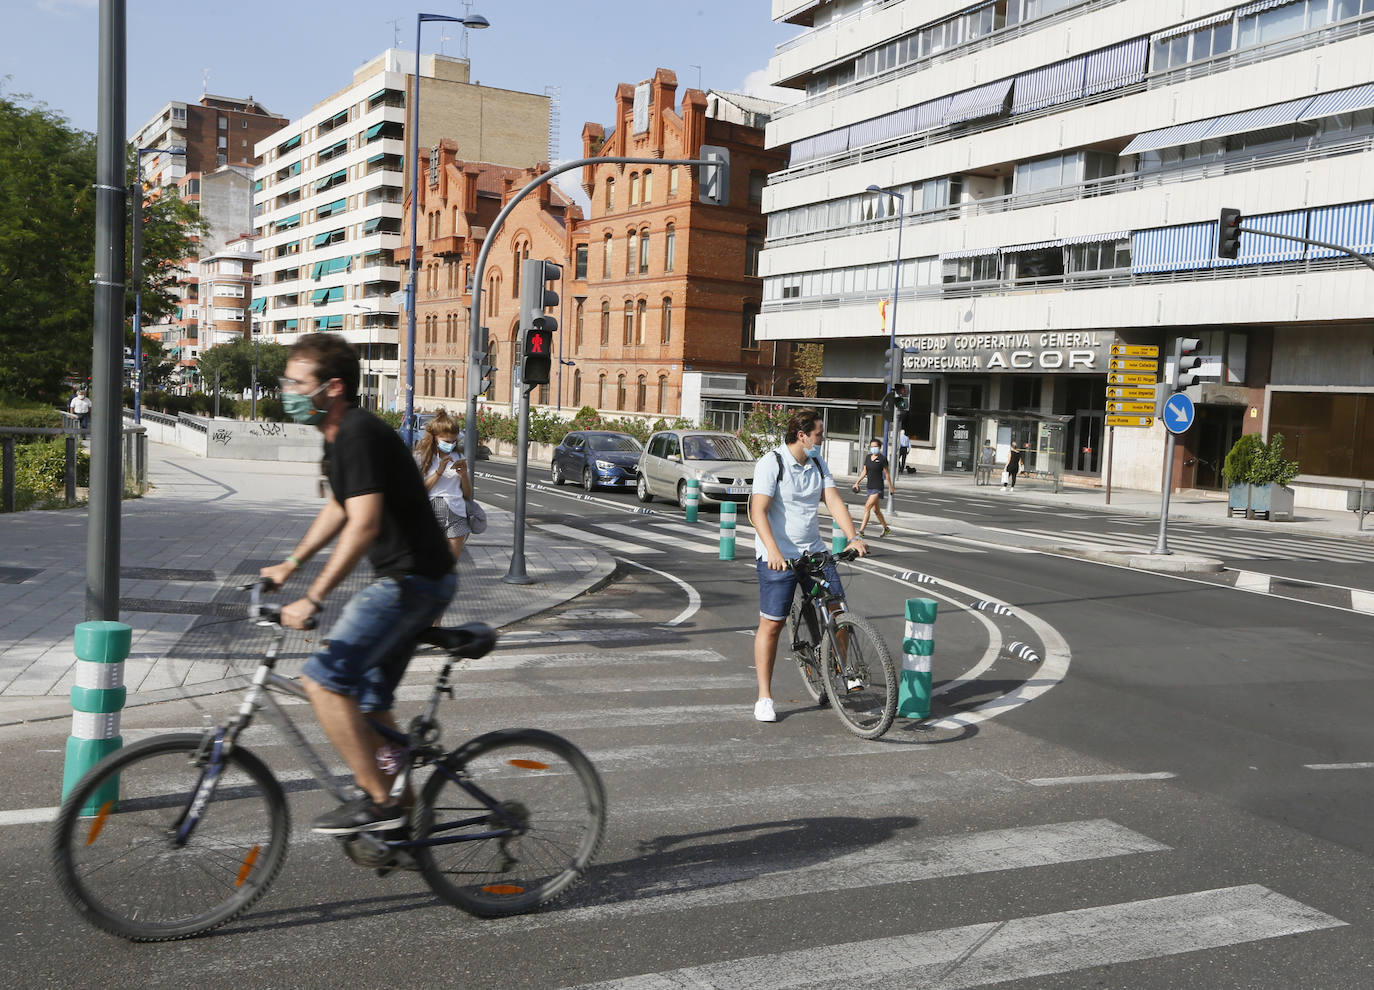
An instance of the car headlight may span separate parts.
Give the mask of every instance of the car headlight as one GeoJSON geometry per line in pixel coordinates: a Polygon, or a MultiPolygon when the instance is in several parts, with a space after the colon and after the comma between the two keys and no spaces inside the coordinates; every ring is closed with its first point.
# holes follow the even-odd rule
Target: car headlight
{"type": "Polygon", "coordinates": [[[595,463],[596,468],[601,471],[606,472],[613,470],[616,466],[613,462],[597,459],[595,463]]]}

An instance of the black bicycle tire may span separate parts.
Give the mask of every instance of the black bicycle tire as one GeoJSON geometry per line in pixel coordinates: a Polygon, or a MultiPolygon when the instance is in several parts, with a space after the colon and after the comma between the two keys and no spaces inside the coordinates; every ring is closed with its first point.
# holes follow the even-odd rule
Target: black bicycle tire
{"type": "MultiPolygon", "coordinates": [[[[505,729],[484,734],[469,741],[450,753],[440,763],[455,772],[472,760],[493,750],[509,746],[547,747],[568,763],[576,773],[588,801],[588,814],[592,828],[582,841],[567,868],[535,889],[526,891],[520,896],[507,896],[498,901],[488,901],[472,897],[463,889],[450,883],[434,856],[431,846],[415,846],[412,852],[422,877],[437,897],[475,916],[492,918],[527,913],[562,896],[581,880],[603,841],[605,829],[605,791],[599,775],[589,759],[574,744],[559,736],[539,729],[505,729]]],[[[425,838],[434,824],[433,803],[448,779],[437,767],[424,786],[412,818],[412,831],[416,840],[425,838]]]]}
{"type": "Polygon", "coordinates": [[[156,736],[133,744],[108,755],[88,771],[63,801],[52,836],[50,853],[59,888],[85,921],[109,933],[136,942],[170,941],[188,938],[218,928],[242,914],[267,892],[284,863],[290,832],[289,808],[281,786],[265,763],[251,752],[235,746],[225,760],[248,774],[262,791],[271,818],[270,844],[261,864],[254,864],[250,882],[244,882],[233,896],[211,910],[173,925],[134,920],[112,911],[92,896],[76,871],[70,848],[78,822],[84,817],[79,812],[88,798],[114,774],[141,760],[180,751],[193,754],[202,746],[201,734],[179,733],[156,736]]]}
{"type": "MultiPolygon", "coordinates": [[[[813,662],[809,661],[802,651],[791,650],[791,654],[796,664],[806,692],[814,704],[823,706],[826,702],[827,694],[819,658],[820,652],[816,644],[812,645],[813,662]]],[[[805,622],[804,616],[798,614],[800,609],[805,608],[799,596],[793,603],[783,633],[795,640],[799,625],[805,622]]]]}
{"type": "Polygon", "coordinates": [[[878,739],[891,727],[896,715],[898,697],[896,668],[887,646],[867,619],[850,613],[844,613],[835,617],[836,634],[846,626],[858,631],[874,646],[873,654],[883,671],[886,682],[885,700],[881,717],[875,725],[869,727],[856,723],[843,703],[841,693],[834,682],[838,674],[832,661],[833,646],[830,637],[826,636],[822,645],[822,663],[826,688],[830,695],[831,705],[847,729],[862,739],[878,739]]]}

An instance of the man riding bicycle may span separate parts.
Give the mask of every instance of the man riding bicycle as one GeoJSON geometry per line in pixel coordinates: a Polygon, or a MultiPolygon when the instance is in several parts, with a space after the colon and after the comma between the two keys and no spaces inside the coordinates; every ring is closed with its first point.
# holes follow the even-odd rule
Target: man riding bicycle
{"type": "Polygon", "coordinates": [[[312,655],[301,674],[303,685],[326,735],[348,765],[365,795],[315,819],[314,830],[332,835],[401,827],[406,811],[389,795],[396,771],[383,739],[370,728],[364,715],[397,729],[391,710],[395,692],[413,653],[415,636],[440,618],[457,589],[453,558],[432,512],[422,478],[409,451],[391,427],[356,404],[360,370],[356,351],[341,336],[321,332],[303,337],[291,348],[281,385],[284,409],[296,422],[316,426],[325,438],[323,470],[333,493],[285,562],[261,569],[261,576],[280,586],[312,556],[337,538],[334,552],[301,598],[282,607],[282,625],[301,630],[366,553],[377,578],[347,602],[320,649],[312,655]]]}
{"type": "MultiPolygon", "coordinates": [[[[783,443],[763,455],[755,465],[748,513],[756,531],[755,544],[756,566],[760,592],[760,619],[753,643],[758,691],[753,717],[762,722],[777,721],[771,693],[771,681],[780,633],[785,623],[797,585],[797,576],[787,563],[805,553],[827,549],[819,534],[818,507],[822,500],[860,557],[867,554],[867,545],[856,533],[850,513],[819,450],[824,431],[818,411],[796,410],[786,424],[783,443]]],[[[837,571],[832,564],[827,569],[827,577],[837,595],[844,595],[837,571]]]]}

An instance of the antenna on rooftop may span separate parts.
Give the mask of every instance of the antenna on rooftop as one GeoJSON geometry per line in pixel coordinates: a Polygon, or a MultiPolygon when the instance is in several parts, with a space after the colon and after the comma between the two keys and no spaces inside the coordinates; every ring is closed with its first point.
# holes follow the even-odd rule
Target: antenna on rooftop
{"type": "Polygon", "coordinates": [[[211,68],[207,67],[202,68],[202,97],[208,93],[208,84],[211,73],[211,68]]]}
{"type": "Polygon", "coordinates": [[[559,159],[561,146],[560,135],[561,101],[561,86],[546,85],[545,94],[549,99],[549,110],[548,137],[549,143],[548,160],[551,164],[559,159]]]}
{"type": "Polygon", "coordinates": [[[398,17],[397,19],[391,19],[385,22],[392,25],[393,29],[393,48],[399,48],[401,44],[400,37],[400,27],[401,21],[398,17]]]}

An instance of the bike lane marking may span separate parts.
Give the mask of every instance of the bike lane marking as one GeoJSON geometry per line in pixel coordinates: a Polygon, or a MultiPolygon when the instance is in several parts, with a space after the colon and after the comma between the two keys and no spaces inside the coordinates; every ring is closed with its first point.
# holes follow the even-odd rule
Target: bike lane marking
{"type": "Polygon", "coordinates": [[[687,596],[688,604],[679,614],[672,619],[659,625],[665,627],[670,627],[678,625],[695,615],[701,606],[701,597],[699,593],[690,583],[672,574],[624,557],[615,557],[617,561],[646,570],[672,581],[684,590],[687,596]]]}

